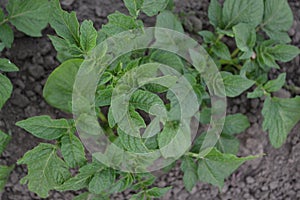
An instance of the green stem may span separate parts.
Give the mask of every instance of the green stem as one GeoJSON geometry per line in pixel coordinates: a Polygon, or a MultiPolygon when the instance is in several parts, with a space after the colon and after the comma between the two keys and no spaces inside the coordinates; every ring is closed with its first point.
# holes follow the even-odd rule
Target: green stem
{"type": "Polygon", "coordinates": [[[237,48],[236,48],[231,55],[231,56],[233,59],[236,55],[237,57],[237,53],[238,54],[240,50],[237,48]]]}
{"type": "Polygon", "coordinates": [[[7,18],[5,19],[1,22],[0,21],[0,26],[1,26],[9,21],[9,19],[7,18]]]}
{"type": "Polygon", "coordinates": [[[186,152],[188,153],[185,153],[185,155],[191,157],[199,159],[197,158],[199,158],[199,154],[194,153],[190,152],[186,152]]]}
{"type": "Polygon", "coordinates": [[[100,119],[102,122],[107,123],[108,121],[105,115],[100,111],[97,113],[97,115],[100,119]]]}

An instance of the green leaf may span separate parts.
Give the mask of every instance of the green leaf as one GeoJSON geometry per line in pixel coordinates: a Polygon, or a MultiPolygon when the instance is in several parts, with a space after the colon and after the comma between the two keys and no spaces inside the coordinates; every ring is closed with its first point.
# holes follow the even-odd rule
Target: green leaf
{"type": "Polygon", "coordinates": [[[219,187],[220,189],[223,187],[224,183],[224,179],[226,178],[233,172],[242,164],[246,161],[251,160],[257,158],[257,156],[251,156],[240,158],[236,157],[235,155],[229,154],[224,154],[218,151],[217,149],[213,148],[205,157],[200,159],[198,163],[198,171],[199,180],[205,182],[212,184],[219,187]]]}
{"type": "Polygon", "coordinates": [[[300,97],[296,97],[291,99],[284,99],[267,97],[264,103],[262,114],[264,118],[263,125],[263,130],[269,132],[269,136],[271,143],[275,148],[279,148],[286,140],[288,134],[297,123],[300,119],[300,112],[296,112],[300,109],[300,97]]]}
{"type": "Polygon", "coordinates": [[[87,188],[89,184],[95,173],[99,172],[103,170],[103,166],[102,166],[95,162],[91,163],[90,163],[84,166],[79,169],[79,173],[75,176],[67,180],[61,185],[55,188],[56,190],[63,191],[73,190],[74,191],[79,190],[85,188],[87,188]]]}
{"type": "Polygon", "coordinates": [[[223,129],[223,133],[230,134],[230,135],[235,134],[236,134],[240,133],[244,131],[251,126],[250,125],[248,118],[246,116],[242,114],[232,114],[234,115],[230,115],[226,116],[225,121],[225,123],[223,129]]]}
{"type": "Polygon", "coordinates": [[[221,72],[225,88],[226,96],[230,97],[234,97],[238,96],[251,87],[255,82],[251,80],[245,78],[239,75],[233,75],[230,73],[225,72],[221,72]]]}
{"type": "Polygon", "coordinates": [[[290,7],[289,6],[288,2],[285,0],[274,0],[270,1],[266,0],[265,2],[264,0],[264,16],[263,21],[261,25],[262,28],[267,34],[270,38],[280,42],[289,42],[290,40],[287,34],[286,33],[291,27],[293,23],[293,14],[290,7]]]}
{"type": "Polygon", "coordinates": [[[231,28],[239,23],[245,23],[249,25],[250,26],[255,27],[261,23],[263,17],[264,11],[264,1],[262,0],[248,1],[250,0],[225,0],[222,15],[224,26],[224,30],[230,29],[231,28]]]}
{"type": "Polygon", "coordinates": [[[58,139],[59,138],[70,129],[70,127],[66,119],[60,119],[54,120],[52,119],[48,116],[37,116],[35,117],[29,118],[25,120],[17,122],[16,125],[26,130],[26,131],[39,138],[50,140],[58,139]]]}
{"type": "Polygon", "coordinates": [[[107,88],[100,90],[97,91],[96,96],[95,105],[99,107],[106,106],[107,106],[111,104],[111,100],[113,89],[113,88],[108,87],[110,88],[107,88]]]}
{"type": "Polygon", "coordinates": [[[34,192],[40,196],[40,197],[44,198],[48,197],[48,192],[61,184],[70,177],[70,173],[67,166],[65,162],[58,157],[57,152],[57,147],[51,144],[40,143],[37,147],[27,152],[18,162],[18,164],[26,164],[28,169],[28,173],[21,181],[22,184],[27,184],[30,191],[34,192]]]}
{"type": "Polygon", "coordinates": [[[163,11],[157,16],[156,21],[156,27],[166,28],[169,29],[183,33],[184,33],[184,31],[181,23],[178,19],[171,11],[166,10],[164,11],[163,11]]]}
{"type": "Polygon", "coordinates": [[[122,177],[116,182],[112,185],[110,191],[109,189],[109,193],[114,193],[121,192],[127,189],[132,185],[134,180],[132,175],[130,173],[126,173],[126,175],[122,177]]]}
{"type": "Polygon", "coordinates": [[[0,61],[0,71],[9,72],[14,72],[19,71],[18,67],[7,59],[3,58],[1,58],[0,61]]]}
{"type": "Polygon", "coordinates": [[[264,96],[264,91],[261,87],[257,87],[253,92],[249,92],[247,95],[247,98],[253,99],[254,98],[259,98],[263,96],[264,96]]]}
{"type": "Polygon", "coordinates": [[[208,31],[201,31],[197,34],[201,35],[205,43],[211,44],[215,42],[217,39],[216,37],[212,32],[208,31]]]}
{"type": "Polygon", "coordinates": [[[278,79],[268,81],[263,87],[267,92],[275,92],[279,90],[284,86],[286,78],[286,73],[284,73],[280,74],[277,78],[278,79]]]}
{"type": "Polygon", "coordinates": [[[216,145],[216,148],[223,153],[236,155],[238,153],[240,144],[239,140],[232,135],[227,134],[223,133],[222,133],[216,145]]]}
{"type": "Polygon", "coordinates": [[[144,0],[124,0],[125,5],[128,10],[131,16],[132,15],[133,17],[137,17],[139,14],[141,8],[143,4],[144,0]]]}
{"type": "Polygon", "coordinates": [[[109,200],[109,198],[105,196],[102,195],[98,195],[87,192],[83,193],[75,197],[73,200],[109,200]]]}
{"type": "Polygon", "coordinates": [[[9,79],[5,76],[1,74],[0,75],[0,109],[2,108],[6,101],[10,98],[13,88],[13,87],[9,79]]]}
{"type": "Polygon", "coordinates": [[[11,46],[14,40],[14,35],[13,31],[9,25],[5,23],[4,24],[0,26],[0,40],[4,43],[5,47],[10,48],[11,48],[11,46]]]}
{"type": "Polygon", "coordinates": [[[154,111],[158,110],[153,108],[155,107],[162,109],[165,109],[164,103],[163,102],[158,95],[155,94],[147,91],[141,90],[136,90],[132,95],[130,99],[129,103],[137,109],[143,110],[144,111],[150,114],[160,114],[160,112],[157,113],[152,111],[154,111]]]}
{"type": "Polygon", "coordinates": [[[76,14],[75,12],[68,13],[68,12],[62,10],[59,0],[53,0],[51,3],[51,11],[52,11],[50,19],[50,24],[57,34],[59,36],[66,40],[71,44],[79,45],[80,43],[79,27],[79,23],[77,19],[76,14]]]}
{"type": "Polygon", "coordinates": [[[148,196],[157,198],[162,197],[173,187],[168,187],[162,188],[154,187],[150,189],[149,189],[146,191],[147,195],[148,196]]]}
{"type": "Polygon", "coordinates": [[[189,157],[185,156],[182,161],[181,166],[181,170],[184,172],[183,181],[185,188],[189,191],[191,191],[195,185],[198,180],[197,170],[197,166],[193,159],[189,157]]]}
{"type": "Polygon", "coordinates": [[[85,150],[80,140],[72,133],[66,133],[61,139],[61,152],[63,156],[64,160],[65,160],[69,167],[73,168],[84,165],[86,163],[85,150]]]}
{"type": "Polygon", "coordinates": [[[8,144],[11,139],[11,136],[6,134],[0,130],[0,154],[2,154],[8,144]]]}
{"type": "Polygon", "coordinates": [[[0,165],[0,192],[3,191],[4,188],[8,179],[10,174],[14,168],[14,166],[4,166],[0,165]]]}
{"type": "Polygon", "coordinates": [[[89,191],[95,194],[100,194],[105,190],[109,189],[111,187],[115,180],[115,172],[111,169],[106,169],[104,170],[96,173],[90,182],[88,187],[89,191]]]}
{"type": "Polygon", "coordinates": [[[119,33],[130,30],[134,29],[138,29],[142,27],[142,22],[138,20],[135,20],[133,17],[129,16],[128,16],[117,11],[114,13],[109,15],[108,18],[108,23],[102,26],[102,30],[100,30],[108,36],[112,36],[119,33]]]}
{"type": "Polygon", "coordinates": [[[83,60],[79,59],[72,59],[63,63],[52,72],[48,79],[46,83],[43,91],[43,95],[47,102],[54,107],[66,112],[72,112],[72,104],[71,106],[72,99],[72,95],[74,82],[77,74],[77,72],[83,60]]]}
{"type": "Polygon", "coordinates": [[[219,41],[219,42],[212,46],[212,52],[219,57],[226,60],[231,60],[231,55],[229,49],[226,44],[223,44],[225,43],[219,41]]]}
{"type": "Polygon", "coordinates": [[[176,124],[176,122],[167,122],[163,130],[158,136],[158,140],[159,148],[161,153],[164,158],[176,158],[181,155],[190,147],[191,143],[191,134],[189,129],[188,124],[183,123],[180,125],[176,124]]]}
{"type": "Polygon", "coordinates": [[[97,38],[98,34],[96,30],[93,25],[93,22],[89,20],[86,20],[82,22],[80,29],[80,45],[83,51],[86,53],[93,49],[95,47],[96,47],[97,38]]]}
{"type": "Polygon", "coordinates": [[[219,0],[212,0],[209,5],[208,11],[208,15],[210,23],[215,27],[222,27],[222,9],[221,4],[217,1],[219,0]]]}
{"type": "Polygon", "coordinates": [[[43,29],[47,26],[49,18],[49,13],[50,9],[48,0],[29,0],[25,1],[21,0],[9,0],[6,8],[9,14],[8,18],[10,23],[11,23],[20,31],[21,31],[30,36],[37,37],[42,36],[41,31],[43,29]]]}
{"type": "MultiPolygon", "coordinates": [[[[242,23],[239,24],[233,27],[233,31],[235,35],[235,39],[237,46],[241,51],[246,52],[252,51],[253,47],[255,46],[256,40],[256,33],[255,28],[249,26],[249,25],[242,23]]],[[[251,57],[252,53],[250,56],[251,57]]]]}
{"type": "Polygon", "coordinates": [[[144,142],[143,142],[141,137],[135,137],[123,131],[119,128],[118,129],[118,135],[122,144],[126,150],[131,152],[138,153],[142,153],[149,152],[148,148],[145,146],[144,142]]]}
{"type": "Polygon", "coordinates": [[[184,68],[184,65],[180,57],[173,53],[168,52],[166,51],[156,50],[151,54],[150,59],[151,62],[156,62],[164,64],[175,69],[179,72],[182,73],[184,68]]]}
{"type": "Polygon", "coordinates": [[[151,17],[152,16],[156,15],[160,12],[164,10],[167,6],[168,4],[168,0],[144,0],[142,7],[142,10],[146,15],[151,17]]]}
{"type": "Polygon", "coordinates": [[[274,47],[268,49],[268,53],[272,55],[275,59],[276,60],[284,62],[288,62],[290,61],[300,54],[300,51],[298,47],[290,45],[286,45],[282,44],[281,45],[277,45],[274,47]]]}

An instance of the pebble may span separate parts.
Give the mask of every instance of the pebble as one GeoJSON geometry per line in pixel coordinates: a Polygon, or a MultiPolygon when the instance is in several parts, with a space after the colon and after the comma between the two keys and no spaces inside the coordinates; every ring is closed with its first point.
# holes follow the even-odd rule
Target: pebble
{"type": "Polygon", "coordinates": [[[34,77],[36,79],[37,79],[41,78],[44,74],[45,72],[42,66],[36,64],[32,65],[31,67],[29,67],[28,71],[30,75],[34,77]]]}
{"type": "Polygon", "coordinates": [[[17,89],[16,88],[14,92],[13,93],[13,97],[12,95],[11,102],[12,104],[21,108],[23,108],[27,106],[30,102],[28,98],[25,96],[21,94],[21,90],[17,89]]]}
{"type": "Polygon", "coordinates": [[[253,177],[249,176],[246,178],[246,182],[249,184],[253,184],[255,181],[255,179],[253,177]]]}

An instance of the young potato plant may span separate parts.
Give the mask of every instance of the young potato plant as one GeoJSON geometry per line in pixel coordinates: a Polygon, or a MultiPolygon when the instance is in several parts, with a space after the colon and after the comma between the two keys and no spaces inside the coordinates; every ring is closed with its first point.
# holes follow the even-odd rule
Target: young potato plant
{"type": "MultiPolygon", "coordinates": [[[[4,48],[11,48],[14,38],[14,34],[10,24],[16,27],[15,28],[29,36],[36,37],[42,36],[41,31],[48,24],[48,20],[49,4],[48,0],[28,0],[24,1],[20,0],[9,0],[6,7],[7,15],[0,7],[0,52],[4,50],[4,48]]],[[[18,67],[7,59],[5,58],[0,58],[0,110],[6,102],[10,97],[13,89],[13,87],[10,81],[3,73],[12,72],[18,71],[18,67]]],[[[7,179],[14,166],[0,166],[0,192],[4,187],[7,179]]],[[[11,138],[11,137],[0,130],[0,153],[1,155],[11,138]]]]}
{"type": "MultiPolygon", "coordinates": [[[[261,98],[265,100],[262,112],[264,118],[263,129],[269,132],[271,144],[275,147],[280,147],[293,127],[300,119],[300,114],[295,112],[300,106],[300,97],[285,99],[272,97],[272,93],[281,89],[285,83],[285,74],[280,74],[276,80],[268,80],[268,73],[273,68],[279,68],[277,61],[288,62],[300,53],[298,48],[287,44],[290,40],[287,32],[293,21],[292,13],[286,0],[258,0],[254,1],[242,0],[225,0],[223,6],[216,0],[211,0],[208,12],[210,21],[216,32],[203,31],[199,33],[203,38],[203,45],[216,64],[222,76],[227,98],[237,97],[251,88],[255,88],[253,92],[248,92],[248,98],[261,98]],[[232,53],[224,41],[224,37],[235,40],[237,48],[232,53]]],[[[203,125],[209,125],[212,113],[210,97],[203,77],[191,65],[176,54],[158,49],[146,49],[129,52],[119,57],[105,69],[98,83],[95,100],[95,112],[106,135],[112,143],[122,149],[137,154],[159,150],[166,159],[172,157],[163,150],[166,144],[170,143],[178,130],[186,131],[178,121],[180,113],[176,96],[166,85],[178,81],[179,76],[183,76],[189,82],[196,96],[196,100],[200,107],[197,111],[199,123],[203,125]],[[156,63],[171,66],[179,75],[157,77],[133,92],[128,104],[128,119],[135,130],[147,129],[154,124],[146,117],[166,109],[168,121],[159,118],[164,125],[163,129],[158,129],[155,134],[148,138],[126,134],[119,126],[112,107],[113,92],[118,86],[118,82],[134,83],[136,78],[157,75],[157,68],[146,68],[142,66],[156,66],[156,63]],[[134,77],[126,75],[132,70],[140,76],[134,77]]],[[[127,172],[105,165],[98,160],[96,155],[88,156],[83,145],[77,135],[76,124],[80,123],[80,119],[52,119],[48,116],[37,116],[16,123],[17,125],[35,136],[49,141],[49,143],[42,143],[28,152],[19,160],[17,164],[27,164],[28,174],[20,182],[27,184],[29,189],[45,199],[50,190],[66,191],[85,190],[74,200],[101,199],[109,199],[112,194],[130,189],[136,192],[130,199],[150,199],[162,197],[171,187],[160,188],[152,186],[157,178],[149,172],[135,173],[138,169],[127,172]],[[72,175],[70,169],[77,171],[72,175]]],[[[56,31],[57,36],[49,36],[57,53],[57,59],[62,63],[50,75],[44,88],[43,95],[47,102],[54,107],[68,113],[72,113],[72,96],[75,79],[81,65],[91,54],[95,47],[106,39],[125,31],[143,31],[145,27],[139,17],[140,13],[156,17],[156,26],[184,33],[181,23],[173,12],[173,2],[169,0],[123,0],[130,14],[128,15],[118,12],[109,15],[107,24],[97,31],[89,19],[79,23],[74,12],[69,13],[61,9],[59,1],[55,0],[51,2],[50,26],[56,31]]],[[[239,113],[226,116],[223,130],[215,146],[203,151],[201,147],[207,132],[199,133],[187,152],[178,158],[181,162],[181,169],[184,173],[183,180],[186,189],[190,191],[198,181],[206,182],[222,188],[225,179],[245,161],[257,158],[257,156],[237,157],[240,142],[234,137],[249,127],[250,123],[245,115],[239,113]]],[[[152,158],[142,159],[137,157],[129,161],[146,168],[152,158]]],[[[187,142],[185,138],[177,141],[178,147],[170,150],[175,154],[187,142]]],[[[105,149],[116,161],[116,165],[120,164],[118,155],[112,153],[112,149],[105,149]]],[[[172,169],[173,164],[164,169],[172,169]]],[[[101,49],[105,54],[106,48],[101,49]]],[[[103,56],[98,59],[105,60],[103,56]]]]}

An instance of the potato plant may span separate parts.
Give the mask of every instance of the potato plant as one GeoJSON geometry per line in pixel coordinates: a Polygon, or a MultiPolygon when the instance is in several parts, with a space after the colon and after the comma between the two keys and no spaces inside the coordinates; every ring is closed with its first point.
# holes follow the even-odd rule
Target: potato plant
{"type": "MultiPolygon", "coordinates": [[[[6,9],[6,14],[0,7],[0,53],[6,48],[11,48],[14,40],[14,34],[11,26],[12,24],[15,28],[29,36],[36,37],[42,36],[41,31],[43,29],[47,26],[48,22],[49,2],[46,0],[36,1],[38,0],[29,0],[25,1],[19,0],[9,0],[6,9]]],[[[19,70],[17,66],[5,58],[0,58],[0,110],[6,102],[10,97],[13,89],[13,86],[10,81],[5,75],[4,73],[11,72],[16,72],[19,70]]],[[[0,189],[1,191],[4,187],[7,179],[14,166],[0,166],[0,189]]],[[[11,136],[6,134],[0,130],[0,153],[1,155],[10,140],[11,136]]]]}
{"type": "MultiPolygon", "coordinates": [[[[234,136],[244,131],[251,125],[246,116],[240,113],[223,116],[224,126],[221,134],[215,137],[216,144],[203,149],[205,138],[210,136],[208,131],[198,132],[194,141],[185,135],[189,130],[186,125],[180,121],[181,110],[178,95],[170,89],[184,77],[193,92],[194,96],[187,96],[186,101],[195,100],[200,108],[192,109],[193,114],[201,125],[209,125],[214,113],[207,84],[203,75],[193,65],[174,53],[158,49],[140,49],[131,52],[127,52],[118,57],[101,72],[93,105],[89,105],[97,116],[100,124],[110,142],[120,149],[136,154],[159,152],[164,159],[174,159],[174,163],[164,168],[164,170],[171,169],[178,159],[184,174],[183,181],[186,189],[190,191],[198,181],[209,183],[222,189],[225,179],[245,161],[254,159],[261,155],[237,157],[239,142],[234,136]],[[127,91],[127,86],[135,85],[140,77],[149,80],[132,92],[126,109],[120,104],[114,111],[114,91],[127,91]],[[130,130],[123,130],[118,115],[124,115],[130,124],[130,130]],[[145,134],[149,129],[156,133],[145,138],[137,134],[143,129],[145,134]],[[171,75],[166,75],[158,66],[168,65],[171,69],[171,75]],[[176,148],[167,149],[164,147],[173,142],[177,144],[176,148]],[[182,153],[180,149],[189,144],[188,150],[182,153]],[[160,116],[150,122],[149,117],[160,116]],[[125,87],[119,87],[119,82],[125,83],[125,87]],[[179,132],[185,137],[175,137],[179,132]],[[130,72],[140,76],[129,76],[130,72]],[[152,79],[160,73],[164,75],[152,79]],[[158,125],[163,124],[163,129],[158,125]]],[[[259,98],[264,101],[262,112],[263,118],[263,129],[269,133],[270,143],[278,149],[285,141],[289,132],[300,119],[300,115],[297,111],[300,107],[300,96],[285,99],[274,97],[273,93],[281,89],[285,84],[286,73],[280,74],[277,79],[269,80],[268,75],[271,69],[280,69],[280,64],[292,60],[300,53],[298,48],[289,44],[290,39],[287,33],[293,22],[293,15],[286,0],[225,0],[223,4],[216,0],[211,0],[208,12],[209,20],[215,31],[202,30],[198,33],[203,39],[203,46],[213,60],[222,78],[226,97],[233,98],[247,92],[247,98],[259,98]],[[226,39],[235,41],[236,49],[231,50],[226,43],[226,39]]],[[[27,165],[28,173],[20,182],[27,184],[29,189],[45,199],[50,190],[67,191],[85,190],[74,200],[99,199],[109,199],[112,194],[126,190],[136,191],[130,199],[150,199],[162,197],[171,187],[160,188],[153,186],[156,178],[152,173],[141,170],[147,168],[153,158],[135,157],[130,161],[138,166],[130,171],[122,171],[113,166],[108,166],[100,162],[96,154],[88,155],[82,141],[85,137],[78,137],[77,131],[78,124],[89,121],[89,115],[81,118],[52,119],[48,116],[37,116],[21,121],[15,124],[37,137],[48,141],[27,152],[17,163],[27,165]],[[76,174],[71,174],[71,170],[75,170],[76,174]]],[[[105,43],[109,38],[120,35],[125,31],[142,33],[146,28],[140,17],[141,12],[150,17],[156,16],[156,27],[170,29],[184,35],[184,30],[178,17],[173,13],[174,5],[172,0],[124,0],[129,15],[117,11],[108,16],[108,22],[99,30],[95,29],[92,21],[88,20],[79,23],[75,12],[68,13],[62,9],[58,0],[52,0],[49,4],[50,15],[49,22],[57,34],[48,36],[57,52],[57,58],[61,63],[49,77],[43,91],[44,98],[52,106],[70,114],[74,112],[73,97],[77,75],[83,66],[93,65],[93,53],[97,48],[101,53],[96,60],[104,63],[110,57],[105,57],[107,49],[105,43]]],[[[29,1],[13,0],[9,7],[16,6],[16,10],[31,9],[33,5],[27,7],[25,2],[34,2],[38,5],[48,1],[29,1]]],[[[21,30],[30,35],[35,36],[37,25],[29,30],[19,27],[20,22],[10,22],[21,30]]],[[[106,152],[111,158],[115,158],[114,165],[121,165],[118,155],[114,154],[113,149],[107,148],[106,152]]],[[[172,40],[172,36],[162,34],[163,42],[172,40]]],[[[86,129],[94,131],[92,123],[84,124],[86,129]]],[[[191,60],[199,59],[190,51],[191,60]]],[[[86,109],[83,98],[81,109],[86,109]]],[[[1,20],[6,23],[10,18],[1,20]]],[[[218,89],[217,82],[214,88],[218,89]]]]}

